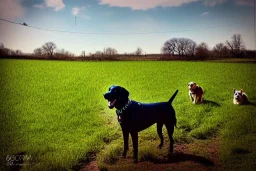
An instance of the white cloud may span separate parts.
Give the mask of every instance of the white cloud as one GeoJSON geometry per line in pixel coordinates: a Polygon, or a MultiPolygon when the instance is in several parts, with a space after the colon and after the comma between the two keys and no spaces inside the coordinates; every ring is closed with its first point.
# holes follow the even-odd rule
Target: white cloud
{"type": "Polygon", "coordinates": [[[175,7],[188,3],[199,1],[200,0],[149,0],[151,1],[145,0],[99,0],[99,4],[104,5],[114,6],[119,7],[129,7],[133,9],[134,10],[145,10],[157,7],[157,6],[168,7],[175,7]]]}
{"type": "Polygon", "coordinates": [[[236,4],[239,5],[253,6],[254,6],[254,0],[236,0],[236,4]]]}
{"type": "Polygon", "coordinates": [[[9,19],[13,19],[21,17],[24,15],[25,11],[20,2],[20,0],[0,0],[0,15],[2,18],[9,19]]]}
{"type": "Polygon", "coordinates": [[[80,10],[81,9],[77,7],[73,7],[72,10],[72,15],[77,16],[79,14],[80,10]]]}
{"type": "Polygon", "coordinates": [[[38,4],[33,5],[33,7],[43,9],[47,7],[52,8],[54,8],[55,11],[58,11],[64,8],[65,7],[65,3],[64,5],[63,0],[44,0],[44,3],[38,4]]]}
{"type": "Polygon", "coordinates": [[[206,16],[209,15],[209,12],[204,12],[200,15],[202,16],[206,16]]]}
{"type": "Polygon", "coordinates": [[[81,18],[86,20],[91,19],[91,17],[87,15],[83,14],[86,9],[86,7],[82,6],[84,7],[78,8],[80,7],[73,7],[71,11],[72,15],[77,16],[81,15],[80,16],[81,18]]]}
{"type": "Polygon", "coordinates": [[[45,0],[45,5],[48,7],[54,8],[55,11],[58,11],[65,7],[65,3],[64,5],[63,0],[45,0]]]}
{"type": "Polygon", "coordinates": [[[207,6],[215,6],[221,4],[225,2],[230,1],[238,5],[253,5],[254,1],[255,0],[99,0],[99,4],[102,5],[106,5],[118,7],[128,7],[133,9],[134,10],[146,10],[160,6],[161,7],[175,7],[194,2],[200,1],[206,5],[207,6]]]}
{"type": "Polygon", "coordinates": [[[32,5],[34,6],[32,7],[43,9],[47,6],[43,3],[39,4],[32,5]]]}
{"type": "Polygon", "coordinates": [[[221,4],[227,1],[228,0],[203,0],[205,5],[208,6],[215,6],[219,4],[221,4]]]}

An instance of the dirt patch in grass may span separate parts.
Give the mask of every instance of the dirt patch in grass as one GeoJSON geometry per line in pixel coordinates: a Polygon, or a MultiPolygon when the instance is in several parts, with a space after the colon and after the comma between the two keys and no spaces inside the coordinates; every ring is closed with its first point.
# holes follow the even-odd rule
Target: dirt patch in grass
{"type": "Polygon", "coordinates": [[[97,161],[93,161],[85,165],[84,166],[84,167],[79,170],[81,171],[100,171],[99,167],[98,169],[97,161]]]}
{"type": "MultiPolygon", "coordinates": [[[[142,171],[146,170],[149,171],[168,170],[177,171],[175,170],[190,171],[203,171],[205,170],[210,171],[223,170],[220,164],[219,155],[219,145],[218,138],[214,138],[209,140],[199,140],[194,142],[190,144],[175,144],[175,154],[171,155],[167,155],[159,156],[154,159],[150,159],[150,161],[141,161],[137,164],[133,164],[132,156],[128,156],[126,159],[122,159],[118,160],[116,164],[112,165],[108,165],[100,170],[111,170],[116,171],[120,170],[125,171],[131,170],[136,171],[142,171]]],[[[97,165],[97,161],[92,161],[85,165],[80,171],[100,171],[97,165]]],[[[162,150],[166,150],[164,147],[162,150]]]]}

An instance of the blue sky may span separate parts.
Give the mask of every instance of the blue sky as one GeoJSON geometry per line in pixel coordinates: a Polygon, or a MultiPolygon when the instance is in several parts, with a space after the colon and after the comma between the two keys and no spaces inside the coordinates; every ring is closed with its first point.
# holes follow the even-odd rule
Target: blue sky
{"type": "Polygon", "coordinates": [[[173,38],[180,37],[190,38],[197,43],[206,42],[211,49],[216,44],[230,39],[233,34],[237,33],[241,34],[247,49],[255,49],[254,16],[254,0],[128,0],[26,0],[0,0],[0,18],[21,23],[25,22],[30,26],[63,31],[80,32],[85,34],[76,34],[46,31],[0,21],[0,41],[7,47],[13,49],[19,49],[27,53],[32,53],[35,48],[40,47],[46,42],[53,41],[59,49],[63,48],[78,55],[84,50],[88,53],[93,53],[98,50],[103,51],[104,48],[109,47],[115,48],[120,53],[129,53],[134,52],[138,46],[146,53],[160,53],[161,48],[166,40],[173,38]],[[86,34],[87,33],[98,33],[96,34],[86,34]],[[74,18],[77,17],[76,24],[74,18]]]}

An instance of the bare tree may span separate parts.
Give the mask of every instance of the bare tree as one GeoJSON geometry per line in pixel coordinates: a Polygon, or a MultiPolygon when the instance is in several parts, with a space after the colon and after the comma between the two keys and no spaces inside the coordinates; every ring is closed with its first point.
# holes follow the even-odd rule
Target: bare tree
{"type": "Polygon", "coordinates": [[[111,56],[112,50],[112,48],[108,48],[104,49],[104,54],[109,55],[107,56],[111,56]]]}
{"type": "Polygon", "coordinates": [[[190,56],[194,56],[196,51],[196,46],[197,46],[195,42],[193,40],[189,40],[189,42],[186,47],[185,54],[190,56]]]}
{"type": "Polygon", "coordinates": [[[100,51],[96,51],[93,56],[100,57],[100,56],[103,57],[104,53],[100,51]]]}
{"type": "Polygon", "coordinates": [[[85,51],[82,51],[81,53],[81,57],[85,57],[86,55],[85,56],[85,51]]]}
{"type": "Polygon", "coordinates": [[[6,55],[5,48],[3,43],[0,43],[0,55],[2,56],[6,55]]]}
{"type": "Polygon", "coordinates": [[[34,54],[37,56],[42,56],[43,54],[43,49],[41,48],[38,48],[34,49],[34,54]]]}
{"type": "Polygon", "coordinates": [[[113,56],[117,54],[117,50],[113,48],[108,47],[107,49],[106,47],[105,54],[109,56],[113,56]]]}
{"type": "Polygon", "coordinates": [[[21,50],[14,50],[6,48],[3,43],[0,43],[0,55],[7,55],[11,56],[14,55],[22,55],[23,54],[21,50]]]}
{"type": "Polygon", "coordinates": [[[64,56],[67,57],[74,57],[76,56],[72,53],[68,51],[65,51],[64,56]]]}
{"type": "Polygon", "coordinates": [[[184,56],[185,55],[186,47],[188,44],[188,39],[182,38],[180,38],[177,45],[177,48],[179,56],[184,56]]]}
{"type": "Polygon", "coordinates": [[[59,49],[59,53],[63,56],[61,57],[64,57],[66,52],[64,48],[63,47],[60,51],[59,49]]]}
{"type": "Polygon", "coordinates": [[[100,51],[96,51],[95,54],[97,55],[101,55],[103,53],[100,51]]]}
{"type": "Polygon", "coordinates": [[[175,55],[173,54],[177,53],[178,39],[176,38],[172,38],[174,39],[171,39],[165,42],[163,48],[162,46],[162,50],[161,50],[163,54],[171,55],[175,55]]]}
{"type": "Polygon", "coordinates": [[[162,53],[170,55],[175,55],[175,54],[180,56],[189,55],[194,55],[195,51],[196,44],[193,40],[186,38],[173,38],[165,42],[163,47],[162,48],[162,53]]]}
{"type": "Polygon", "coordinates": [[[116,49],[112,48],[112,54],[113,56],[118,54],[118,51],[116,49]]]}
{"type": "Polygon", "coordinates": [[[234,34],[231,38],[231,39],[229,42],[227,39],[226,43],[228,47],[231,52],[233,57],[241,57],[244,50],[245,50],[245,46],[243,40],[242,41],[242,36],[239,34],[234,34]]]}
{"type": "Polygon", "coordinates": [[[14,54],[19,56],[23,54],[21,50],[17,50],[14,52],[16,53],[14,54]]]}
{"type": "Polygon", "coordinates": [[[8,56],[15,55],[15,51],[12,50],[7,48],[4,48],[4,51],[5,55],[10,55],[8,56]]]}
{"type": "Polygon", "coordinates": [[[196,56],[200,59],[204,59],[208,57],[209,57],[209,53],[210,53],[208,46],[205,42],[203,42],[197,46],[196,49],[196,56]]]}
{"type": "Polygon", "coordinates": [[[137,56],[142,55],[142,51],[143,52],[141,48],[138,47],[135,52],[135,56],[136,54],[137,56]]]}
{"type": "Polygon", "coordinates": [[[56,51],[54,55],[56,58],[70,58],[76,56],[74,54],[62,48],[62,49],[56,51]]]}
{"type": "Polygon", "coordinates": [[[46,43],[42,46],[42,48],[44,53],[45,53],[52,58],[54,53],[54,51],[57,47],[56,46],[53,42],[48,42],[46,43]]]}
{"type": "Polygon", "coordinates": [[[228,50],[227,45],[226,47],[223,43],[219,43],[215,45],[213,49],[213,53],[215,57],[219,57],[220,58],[226,56],[227,56],[228,52],[228,50]]]}
{"type": "Polygon", "coordinates": [[[4,44],[2,43],[0,43],[0,49],[4,49],[4,44]]]}
{"type": "Polygon", "coordinates": [[[61,49],[60,49],[56,51],[54,56],[57,58],[63,58],[67,57],[66,52],[64,48],[63,48],[61,49]]]}

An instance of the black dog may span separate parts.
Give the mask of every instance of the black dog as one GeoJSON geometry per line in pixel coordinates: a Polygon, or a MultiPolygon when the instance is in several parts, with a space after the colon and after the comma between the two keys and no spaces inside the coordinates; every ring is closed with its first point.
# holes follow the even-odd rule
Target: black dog
{"type": "Polygon", "coordinates": [[[174,152],[173,151],[173,145],[174,141],[172,136],[174,131],[174,125],[176,128],[176,119],[175,112],[171,104],[175,97],[178,92],[178,90],[175,92],[168,102],[144,104],[135,101],[131,101],[128,97],[129,93],[126,89],[119,86],[111,86],[108,92],[104,94],[104,98],[109,101],[108,102],[109,109],[116,108],[117,117],[122,129],[124,142],[124,147],[123,156],[125,159],[127,152],[128,148],[128,144],[129,132],[131,135],[133,144],[134,154],[133,158],[135,163],[139,162],[138,161],[138,132],[147,128],[157,122],[157,131],[161,141],[158,147],[160,149],[163,145],[163,141],[162,128],[164,124],[167,129],[170,142],[170,153],[174,152]]]}

